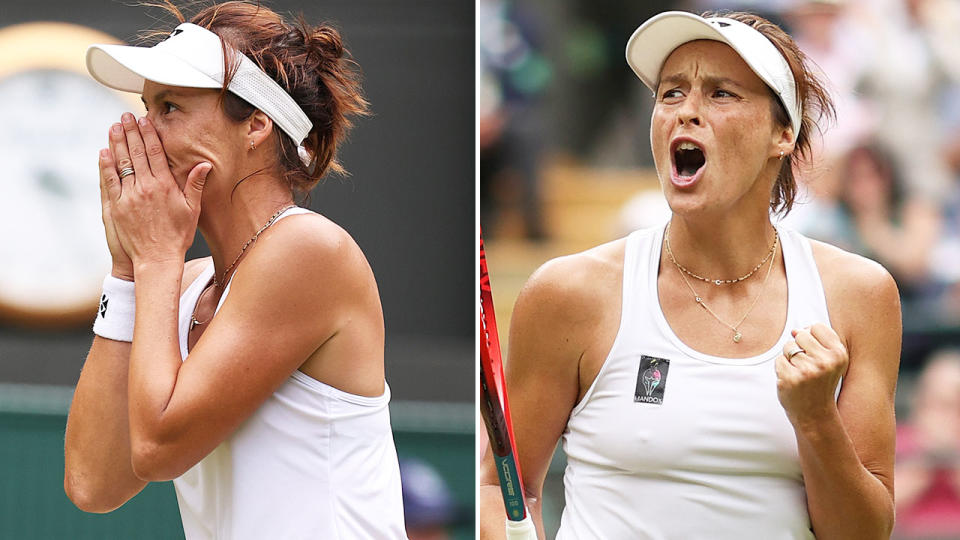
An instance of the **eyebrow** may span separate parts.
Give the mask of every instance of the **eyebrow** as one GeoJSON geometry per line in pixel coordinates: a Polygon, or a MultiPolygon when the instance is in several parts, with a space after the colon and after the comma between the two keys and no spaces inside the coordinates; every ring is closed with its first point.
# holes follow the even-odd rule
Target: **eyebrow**
{"type": "MultiPolygon", "coordinates": [[[[188,94],[174,90],[167,89],[159,92],[153,96],[153,101],[156,102],[162,101],[169,97],[183,97],[188,94]]],[[[143,95],[141,95],[141,101],[147,106],[147,101],[143,95]]]]}
{"type": "MultiPolygon", "coordinates": [[[[706,76],[702,78],[702,80],[712,86],[716,86],[731,85],[740,88],[745,88],[740,84],[732,79],[724,77],[706,76]]],[[[685,82],[689,79],[685,76],[678,73],[662,78],[659,83],[658,86],[665,84],[673,84],[685,82]]]]}

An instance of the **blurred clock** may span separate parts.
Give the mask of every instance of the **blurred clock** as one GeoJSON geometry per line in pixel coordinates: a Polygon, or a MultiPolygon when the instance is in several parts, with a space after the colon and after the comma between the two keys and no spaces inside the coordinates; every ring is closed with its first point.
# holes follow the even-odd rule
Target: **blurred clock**
{"type": "Polygon", "coordinates": [[[0,117],[4,121],[0,134],[0,214],[0,319],[27,326],[68,326],[92,322],[103,277],[111,268],[101,220],[97,150],[106,146],[107,129],[125,110],[141,114],[142,108],[136,96],[116,92],[100,85],[87,75],[84,61],[86,48],[93,43],[117,43],[116,38],[88,28],[64,23],[32,23],[0,28],[0,117]]]}

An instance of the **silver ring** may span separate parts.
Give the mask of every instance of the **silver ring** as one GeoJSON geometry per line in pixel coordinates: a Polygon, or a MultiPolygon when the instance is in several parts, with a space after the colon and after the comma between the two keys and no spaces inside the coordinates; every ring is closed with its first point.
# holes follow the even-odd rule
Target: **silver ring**
{"type": "Polygon", "coordinates": [[[121,180],[127,176],[129,176],[135,174],[135,170],[131,167],[127,167],[122,169],[119,172],[119,177],[121,180]]]}
{"type": "Polygon", "coordinates": [[[798,354],[805,352],[802,348],[799,346],[787,353],[786,357],[789,361],[791,359],[798,354]]]}

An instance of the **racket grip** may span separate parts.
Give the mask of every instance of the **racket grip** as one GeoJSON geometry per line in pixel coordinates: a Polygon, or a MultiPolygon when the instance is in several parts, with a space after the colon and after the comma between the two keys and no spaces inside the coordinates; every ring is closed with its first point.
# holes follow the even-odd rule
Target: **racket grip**
{"type": "Polygon", "coordinates": [[[506,540],[538,540],[536,529],[529,512],[524,519],[520,521],[512,521],[508,519],[505,520],[506,536],[506,540]]]}

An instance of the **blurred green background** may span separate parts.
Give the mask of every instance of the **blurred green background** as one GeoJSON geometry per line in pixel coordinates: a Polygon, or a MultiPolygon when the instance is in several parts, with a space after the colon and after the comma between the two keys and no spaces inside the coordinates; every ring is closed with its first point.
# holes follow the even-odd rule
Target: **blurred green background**
{"type": "MultiPolygon", "coordinates": [[[[0,539],[70,540],[171,539],[184,538],[172,482],[152,483],[120,509],[102,515],[85,513],[75,508],[63,492],[63,436],[72,389],[65,387],[0,383],[0,495],[0,539]]],[[[473,407],[468,404],[438,406],[425,402],[401,402],[390,407],[396,445],[400,457],[415,457],[432,465],[446,480],[462,518],[451,528],[454,539],[474,538],[474,529],[471,517],[474,501],[474,479],[472,458],[475,446],[473,432],[473,407]]]]}

